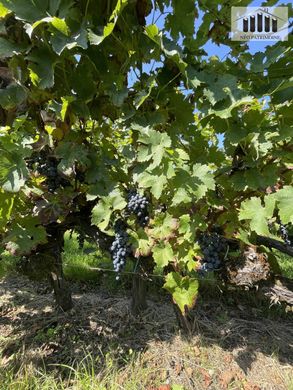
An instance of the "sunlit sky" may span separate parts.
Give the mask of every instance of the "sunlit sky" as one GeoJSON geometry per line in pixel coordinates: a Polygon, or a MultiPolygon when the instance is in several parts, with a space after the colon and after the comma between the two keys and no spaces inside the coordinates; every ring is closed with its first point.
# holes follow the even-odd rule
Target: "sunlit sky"
{"type": "MultiPolygon", "coordinates": [[[[219,56],[220,60],[224,60],[227,56],[231,50],[228,46],[224,45],[218,45],[214,43],[210,40],[202,47],[207,53],[208,57],[214,55],[219,56]]],[[[262,41],[254,41],[248,42],[249,52],[253,54],[260,51],[265,51],[266,47],[275,43],[275,41],[262,41]]],[[[160,30],[164,27],[164,23],[165,15],[160,16],[160,12],[158,10],[154,17],[151,13],[147,18],[147,25],[152,23],[154,20],[158,19],[156,23],[160,30]]],[[[134,73],[135,72],[130,72],[128,81],[130,87],[138,79],[134,73]]],[[[255,0],[250,3],[250,6],[256,7],[261,6],[265,6],[267,2],[262,2],[258,0],[255,0]]],[[[143,71],[148,73],[150,69],[161,65],[157,64],[144,64],[143,71]]],[[[290,0],[280,0],[273,6],[284,6],[292,4],[290,0]]],[[[199,26],[203,16],[203,12],[201,12],[196,22],[199,26]]],[[[172,11],[172,7],[166,9],[166,11],[172,11]]]]}

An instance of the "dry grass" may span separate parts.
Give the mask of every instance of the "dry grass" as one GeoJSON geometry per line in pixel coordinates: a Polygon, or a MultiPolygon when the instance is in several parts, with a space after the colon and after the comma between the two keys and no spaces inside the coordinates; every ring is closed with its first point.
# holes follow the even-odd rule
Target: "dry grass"
{"type": "Polygon", "coordinates": [[[160,298],[160,303],[150,299],[149,307],[142,317],[134,318],[129,311],[129,297],[122,295],[111,296],[101,290],[81,292],[77,286],[74,293],[75,308],[68,313],[55,312],[52,297],[45,284],[33,284],[24,278],[10,276],[0,282],[0,389],[98,389],[150,389],[157,389],[164,384],[166,389],[190,389],[293,390],[293,327],[290,318],[275,319],[263,318],[259,309],[242,306],[229,306],[221,302],[212,300],[198,304],[194,312],[194,334],[188,339],[179,331],[172,306],[167,299],[160,298]]]}

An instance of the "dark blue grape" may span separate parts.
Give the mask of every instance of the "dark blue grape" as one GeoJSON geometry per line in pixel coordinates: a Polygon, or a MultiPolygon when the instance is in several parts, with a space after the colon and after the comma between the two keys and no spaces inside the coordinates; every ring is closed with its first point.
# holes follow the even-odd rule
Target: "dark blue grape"
{"type": "MultiPolygon", "coordinates": [[[[127,257],[131,252],[131,246],[127,243],[128,239],[128,235],[126,231],[127,226],[122,220],[118,220],[115,224],[114,228],[115,232],[115,237],[113,242],[110,248],[111,255],[113,263],[114,269],[117,273],[121,272],[125,266],[127,257]]],[[[120,279],[117,275],[116,280],[120,279]]]]}
{"type": "Polygon", "coordinates": [[[141,195],[135,190],[130,190],[128,193],[128,201],[127,208],[129,212],[135,215],[136,215],[137,221],[140,226],[144,227],[148,224],[149,220],[148,211],[149,202],[147,198],[145,196],[141,195]]]}
{"type": "Polygon", "coordinates": [[[218,233],[212,233],[210,234],[202,234],[198,239],[201,250],[204,255],[199,269],[198,271],[201,276],[207,272],[219,269],[221,266],[221,254],[226,250],[226,246],[225,241],[218,233]]]}

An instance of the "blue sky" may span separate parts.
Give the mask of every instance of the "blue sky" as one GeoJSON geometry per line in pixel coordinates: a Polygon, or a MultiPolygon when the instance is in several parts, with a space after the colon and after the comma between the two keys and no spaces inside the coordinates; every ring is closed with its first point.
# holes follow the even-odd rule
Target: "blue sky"
{"type": "MultiPolygon", "coordinates": [[[[207,53],[208,57],[216,54],[219,58],[224,60],[230,51],[230,47],[223,45],[218,45],[210,41],[209,41],[202,47],[207,53]]],[[[265,51],[266,47],[275,43],[274,41],[252,41],[248,42],[249,52],[253,54],[260,51],[265,51]]],[[[150,14],[147,18],[147,25],[152,24],[155,20],[157,25],[161,30],[163,28],[164,24],[165,15],[160,16],[160,12],[159,11],[154,14],[156,15],[150,14]]],[[[128,86],[131,86],[138,79],[132,70],[129,75],[128,80],[128,86]]],[[[265,6],[267,2],[263,2],[259,0],[254,0],[249,4],[254,7],[261,6],[265,6]]],[[[279,0],[274,6],[284,6],[292,4],[292,1],[288,0],[279,0]]],[[[150,69],[160,65],[158,64],[144,64],[143,69],[144,72],[149,73],[150,69]]],[[[199,25],[203,16],[202,11],[197,20],[199,25]]],[[[172,11],[171,7],[165,10],[168,11],[172,11]]]]}

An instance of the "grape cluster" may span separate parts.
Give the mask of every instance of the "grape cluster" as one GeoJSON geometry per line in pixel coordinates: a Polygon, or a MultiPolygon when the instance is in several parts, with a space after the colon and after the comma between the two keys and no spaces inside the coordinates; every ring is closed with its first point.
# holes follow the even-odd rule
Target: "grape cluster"
{"type": "Polygon", "coordinates": [[[149,215],[148,211],[149,201],[145,196],[141,195],[135,190],[130,190],[127,197],[128,202],[127,207],[128,211],[136,215],[138,224],[143,227],[144,227],[148,224],[149,220],[149,215]]]}
{"type": "Polygon", "coordinates": [[[279,233],[285,244],[291,246],[291,240],[289,238],[288,229],[287,231],[287,226],[281,223],[280,222],[279,233]]]}
{"type": "Polygon", "coordinates": [[[202,234],[199,238],[199,244],[202,252],[204,256],[202,262],[198,271],[199,273],[203,273],[215,270],[221,267],[221,255],[226,249],[226,244],[223,238],[217,233],[213,233],[209,234],[202,234]]]}
{"type": "Polygon", "coordinates": [[[34,153],[27,161],[27,166],[31,171],[35,171],[39,174],[46,177],[46,184],[48,188],[48,192],[53,193],[61,186],[65,187],[68,183],[68,181],[59,176],[57,168],[58,162],[55,158],[49,156],[44,150],[38,153],[34,153]]]}
{"type": "MultiPolygon", "coordinates": [[[[115,228],[115,238],[110,249],[113,263],[115,272],[121,272],[125,266],[127,257],[131,252],[131,247],[128,243],[128,235],[126,231],[126,225],[122,220],[118,220],[115,225],[114,230],[115,228]]],[[[118,281],[119,276],[115,277],[118,281]]]]}

